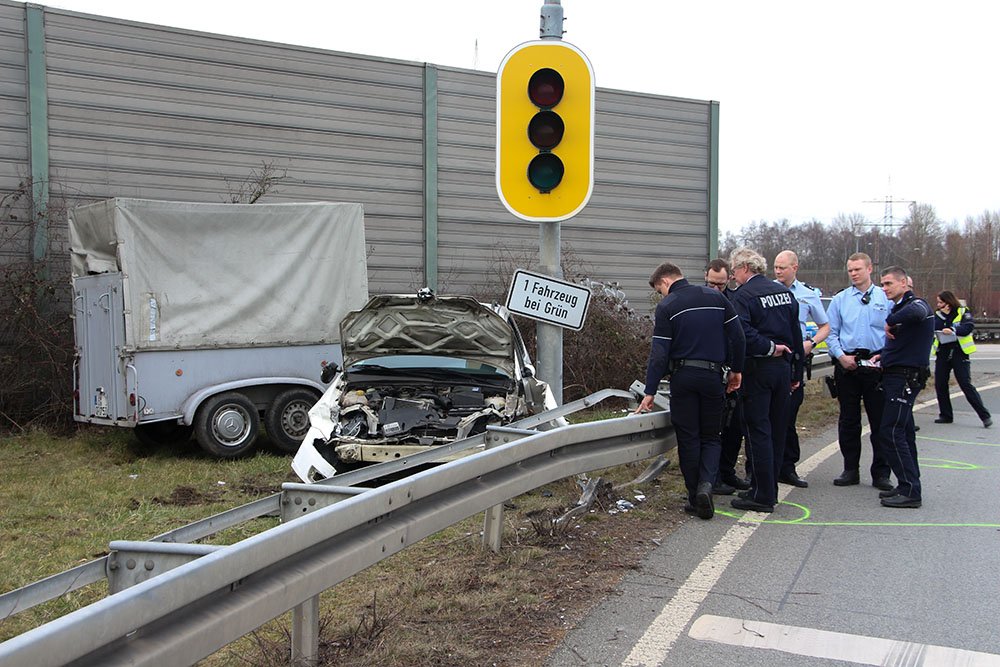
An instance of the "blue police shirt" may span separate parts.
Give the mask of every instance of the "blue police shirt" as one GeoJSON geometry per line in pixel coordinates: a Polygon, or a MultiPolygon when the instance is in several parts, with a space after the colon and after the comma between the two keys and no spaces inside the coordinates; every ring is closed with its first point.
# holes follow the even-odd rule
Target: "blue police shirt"
{"type": "Polygon", "coordinates": [[[839,292],[833,297],[828,312],[830,331],[826,340],[830,353],[834,359],[841,357],[848,351],[866,349],[874,352],[882,349],[885,343],[884,324],[890,308],[889,301],[881,287],[873,284],[864,292],[853,285],[839,292]],[[865,304],[862,300],[867,293],[869,302],[865,304]]]}
{"type": "Polygon", "coordinates": [[[928,360],[934,335],[934,314],[930,306],[922,299],[915,296],[912,291],[907,291],[895,305],[886,319],[894,338],[887,338],[881,356],[880,363],[883,369],[895,366],[924,367],[928,365],[928,360]]]}
{"type": "Polygon", "coordinates": [[[672,284],[666,297],[657,305],[651,350],[647,368],[645,394],[655,395],[659,382],[668,373],[670,360],[691,359],[727,364],[736,372],[742,372],[744,361],[744,345],[743,332],[733,306],[725,296],[711,288],[692,285],[683,277],[672,284]]]}
{"type": "Polygon", "coordinates": [[[746,342],[747,356],[768,357],[773,355],[776,344],[784,344],[792,350],[792,381],[801,381],[802,365],[804,356],[798,310],[798,303],[787,288],[756,273],[734,293],[734,305],[742,323],[746,342]]]}
{"type": "MultiPolygon", "coordinates": [[[[818,288],[814,288],[796,279],[788,288],[799,303],[799,321],[803,341],[806,337],[807,333],[806,323],[811,321],[820,326],[828,323],[828,317],[820,299],[822,292],[818,288]]],[[[783,285],[780,281],[774,280],[777,284],[783,285]]]]}

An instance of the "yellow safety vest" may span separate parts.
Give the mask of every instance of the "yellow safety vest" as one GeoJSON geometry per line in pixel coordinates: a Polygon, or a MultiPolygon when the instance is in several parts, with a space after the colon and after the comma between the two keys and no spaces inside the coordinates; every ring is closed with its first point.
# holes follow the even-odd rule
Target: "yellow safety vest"
{"type": "MultiPolygon", "coordinates": [[[[971,355],[977,350],[971,332],[969,335],[963,336],[958,338],[958,342],[963,352],[967,355],[971,355]]],[[[968,309],[964,307],[959,307],[954,322],[955,329],[968,309]]],[[[937,337],[935,335],[931,350],[932,355],[936,354],[938,343],[937,337]]],[[[936,315],[944,319],[942,311],[937,311],[936,315]]]]}

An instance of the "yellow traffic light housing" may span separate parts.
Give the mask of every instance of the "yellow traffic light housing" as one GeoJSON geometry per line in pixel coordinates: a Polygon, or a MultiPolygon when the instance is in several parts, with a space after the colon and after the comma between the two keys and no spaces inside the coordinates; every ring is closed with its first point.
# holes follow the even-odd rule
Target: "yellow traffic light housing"
{"type": "Polygon", "coordinates": [[[496,178],[498,195],[507,209],[520,218],[531,221],[558,221],[568,219],[580,211],[589,200],[593,187],[594,77],[592,67],[584,54],[571,44],[555,40],[527,42],[513,49],[500,65],[497,77],[497,147],[496,178]]]}

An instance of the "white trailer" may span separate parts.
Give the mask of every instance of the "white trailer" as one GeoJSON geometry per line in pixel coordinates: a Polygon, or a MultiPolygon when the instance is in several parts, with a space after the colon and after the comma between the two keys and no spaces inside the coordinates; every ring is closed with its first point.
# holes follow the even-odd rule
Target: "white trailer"
{"type": "Polygon", "coordinates": [[[270,440],[282,450],[295,452],[309,426],[307,411],[325,389],[320,377],[325,363],[342,364],[338,326],[344,314],[361,308],[368,299],[363,207],[359,204],[328,203],[247,205],[187,203],[117,198],[75,208],[69,216],[75,327],[74,418],[80,422],[132,428],[143,443],[160,444],[194,435],[203,449],[215,457],[235,457],[253,450],[262,424],[270,440]]]}

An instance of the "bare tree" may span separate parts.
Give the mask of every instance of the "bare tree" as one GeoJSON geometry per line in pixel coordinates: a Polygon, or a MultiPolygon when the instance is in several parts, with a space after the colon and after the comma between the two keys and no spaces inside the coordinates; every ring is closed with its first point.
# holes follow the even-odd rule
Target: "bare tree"
{"type": "Polygon", "coordinates": [[[286,178],[287,170],[277,168],[273,162],[262,161],[260,169],[252,168],[248,176],[241,181],[235,182],[224,176],[227,189],[227,197],[230,203],[254,204],[264,195],[277,193],[277,184],[286,178]]]}

